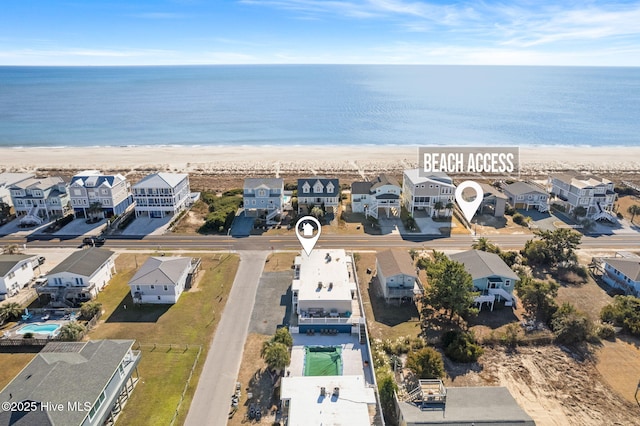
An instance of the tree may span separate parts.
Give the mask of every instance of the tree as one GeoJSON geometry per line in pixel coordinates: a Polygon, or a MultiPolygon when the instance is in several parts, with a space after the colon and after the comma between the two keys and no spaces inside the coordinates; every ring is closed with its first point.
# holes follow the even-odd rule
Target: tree
{"type": "Polygon", "coordinates": [[[385,419],[389,424],[395,424],[389,417],[393,417],[395,420],[394,412],[395,414],[395,409],[394,394],[398,388],[393,376],[390,372],[384,371],[377,376],[377,381],[380,400],[385,419]]]}
{"type": "Polygon", "coordinates": [[[59,336],[61,340],[66,341],[77,341],[82,335],[85,331],[85,327],[77,322],[69,322],[60,328],[59,336]]]}
{"type": "Polygon", "coordinates": [[[449,313],[449,320],[452,320],[455,314],[462,316],[474,312],[472,306],[474,297],[472,276],[465,269],[461,263],[453,261],[442,253],[438,252],[434,252],[434,261],[428,264],[426,270],[430,285],[424,296],[425,305],[429,305],[433,308],[437,310],[443,309],[449,313]]]}
{"type": "Polygon", "coordinates": [[[290,357],[289,348],[282,343],[275,342],[271,342],[271,343],[263,347],[263,351],[261,351],[261,355],[270,370],[283,370],[290,362],[290,357]]]}
{"type": "Polygon", "coordinates": [[[640,215],[640,205],[637,205],[635,204],[628,207],[627,212],[633,216],[631,218],[631,222],[632,224],[636,215],[640,215]]]}
{"type": "Polygon", "coordinates": [[[587,213],[587,211],[583,206],[579,206],[575,208],[574,208],[572,212],[575,218],[578,218],[585,217],[587,213]]]}
{"type": "Polygon", "coordinates": [[[293,346],[293,339],[287,327],[282,327],[277,329],[275,334],[272,339],[272,341],[277,343],[281,343],[290,348],[293,346]]]}
{"type": "Polygon", "coordinates": [[[434,210],[436,211],[436,215],[438,219],[440,217],[440,213],[444,206],[443,202],[439,201],[437,201],[434,205],[434,210]]]}
{"type": "Polygon", "coordinates": [[[528,276],[521,276],[515,287],[528,317],[544,322],[548,322],[557,309],[557,305],[554,299],[557,295],[559,285],[553,281],[544,281],[536,280],[528,276]]]}
{"type": "Polygon", "coordinates": [[[99,217],[103,210],[103,205],[99,202],[92,202],[87,210],[87,212],[92,219],[95,219],[99,217]]]}
{"type": "Polygon", "coordinates": [[[451,216],[452,212],[454,208],[454,203],[450,201],[446,203],[445,208],[447,211],[447,215],[450,216],[451,216]]]}
{"type": "Polygon", "coordinates": [[[98,302],[93,301],[89,301],[81,304],[80,312],[82,317],[88,320],[92,318],[100,312],[102,308],[102,304],[98,302]]]}
{"type": "Polygon", "coordinates": [[[593,324],[584,313],[580,312],[572,305],[568,303],[564,303],[555,313],[551,322],[551,327],[555,335],[558,342],[566,344],[573,344],[585,341],[589,336],[593,334],[593,324]]]}
{"type": "Polygon", "coordinates": [[[441,354],[431,347],[425,347],[419,350],[410,352],[407,357],[406,367],[413,371],[420,379],[427,379],[440,378],[444,376],[444,365],[441,354]]]}
{"type": "Polygon", "coordinates": [[[320,220],[324,217],[324,211],[319,207],[313,207],[310,212],[311,215],[317,219],[320,220]]]}
{"type": "Polygon", "coordinates": [[[8,204],[4,202],[0,202],[0,223],[9,218],[11,214],[11,206],[8,204]]]}
{"type": "Polygon", "coordinates": [[[442,339],[442,342],[445,349],[445,354],[451,359],[457,362],[461,362],[465,363],[474,362],[483,354],[483,350],[481,346],[476,343],[475,336],[470,332],[463,332],[455,330],[445,333],[442,339]]]}
{"type": "Polygon", "coordinates": [[[612,303],[604,307],[601,311],[601,321],[613,323],[615,325],[623,327],[626,332],[637,335],[640,335],[640,298],[629,295],[625,296],[618,295],[614,297],[614,299],[612,303]]]}
{"type": "Polygon", "coordinates": [[[555,267],[569,263],[576,263],[576,257],[575,252],[581,241],[581,234],[571,229],[563,228],[552,231],[544,230],[537,230],[533,233],[540,239],[538,243],[528,241],[521,253],[529,262],[536,263],[545,264],[551,267],[555,267]]]}
{"type": "Polygon", "coordinates": [[[0,306],[0,323],[3,323],[8,320],[14,320],[19,318],[23,311],[23,309],[17,302],[11,302],[0,306]]]}
{"type": "Polygon", "coordinates": [[[481,237],[475,241],[472,245],[472,249],[477,250],[483,251],[491,253],[499,254],[501,251],[499,247],[492,243],[485,237],[481,237]]]}

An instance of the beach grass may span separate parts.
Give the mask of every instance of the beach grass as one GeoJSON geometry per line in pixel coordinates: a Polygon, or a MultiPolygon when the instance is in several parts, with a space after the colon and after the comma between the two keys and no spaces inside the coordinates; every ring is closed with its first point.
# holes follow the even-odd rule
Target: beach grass
{"type": "Polygon", "coordinates": [[[140,379],[129,401],[120,416],[122,424],[170,424],[192,368],[194,372],[179,410],[175,424],[182,424],[194,393],[208,349],[230,291],[239,261],[236,255],[223,255],[203,256],[200,271],[191,290],[182,294],[178,302],[174,305],[134,306],[127,283],[149,255],[127,253],[119,256],[115,263],[118,272],[96,300],[103,304],[103,316],[98,326],[89,333],[89,339],[136,339],[142,354],[138,370],[140,379]]]}

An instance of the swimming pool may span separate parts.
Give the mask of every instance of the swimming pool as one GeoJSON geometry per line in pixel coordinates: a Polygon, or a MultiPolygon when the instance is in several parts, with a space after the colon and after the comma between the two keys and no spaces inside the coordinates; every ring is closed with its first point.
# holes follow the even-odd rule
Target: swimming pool
{"type": "Polygon", "coordinates": [[[45,324],[35,323],[33,324],[29,324],[23,327],[16,332],[19,334],[31,333],[36,334],[48,334],[52,335],[62,326],[59,324],[45,324]]]}
{"type": "Polygon", "coordinates": [[[341,355],[342,349],[341,347],[328,346],[327,347],[305,346],[304,376],[331,376],[342,375],[342,359],[341,355]]]}

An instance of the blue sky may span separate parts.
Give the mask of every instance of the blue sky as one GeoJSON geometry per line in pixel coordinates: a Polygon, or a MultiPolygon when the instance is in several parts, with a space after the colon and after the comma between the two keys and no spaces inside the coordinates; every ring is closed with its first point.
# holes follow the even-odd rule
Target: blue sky
{"type": "Polygon", "coordinates": [[[640,1],[561,1],[535,0],[511,1],[473,0],[464,2],[405,0],[180,0],[167,1],[113,0],[3,0],[0,16],[0,65],[97,65],[311,63],[575,65],[618,66],[640,66],[640,1]]]}

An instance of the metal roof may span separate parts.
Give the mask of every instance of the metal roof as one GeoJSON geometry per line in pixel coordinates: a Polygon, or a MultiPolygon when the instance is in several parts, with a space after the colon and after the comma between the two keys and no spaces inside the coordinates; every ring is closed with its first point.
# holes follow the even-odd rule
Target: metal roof
{"type": "Polygon", "coordinates": [[[176,285],[185,272],[190,269],[192,258],[188,257],[151,257],[146,261],[129,281],[129,285],[146,285],[150,284],[159,285],[176,285]]]}
{"type": "Polygon", "coordinates": [[[79,250],[73,253],[65,259],[52,270],[50,271],[48,275],[52,275],[67,272],[83,276],[89,277],[95,273],[107,260],[115,254],[114,252],[106,249],[92,247],[91,248],[79,250]]]}

